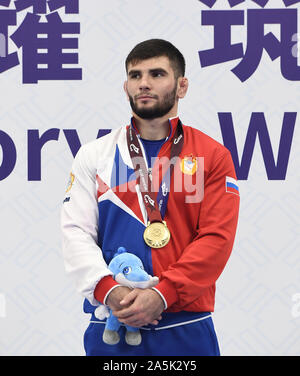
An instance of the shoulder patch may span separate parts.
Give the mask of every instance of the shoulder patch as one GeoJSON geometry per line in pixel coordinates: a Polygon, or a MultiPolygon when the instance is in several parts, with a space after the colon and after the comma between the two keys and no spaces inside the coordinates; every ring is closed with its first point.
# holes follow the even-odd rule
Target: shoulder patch
{"type": "Polygon", "coordinates": [[[231,193],[238,195],[239,195],[239,189],[237,180],[231,177],[226,176],[225,187],[226,192],[231,193]]]}
{"type": "Polygon", "coordinates": [[[70,175],[66,191],[67,194],[71,189],[75,180],[75,176],[71,171],[70,175]]]}

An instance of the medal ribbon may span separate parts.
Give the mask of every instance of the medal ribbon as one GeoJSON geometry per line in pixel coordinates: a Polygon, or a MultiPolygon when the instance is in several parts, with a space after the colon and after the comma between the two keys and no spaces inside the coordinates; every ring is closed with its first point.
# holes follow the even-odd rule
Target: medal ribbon
{"type": "MultiPolygon", "coordinates": [[[[127,130],[127,142],[128,148],[133,165],[135,173],[138,179],[138,182],[150,223],[155,222],[162,222],[162,218],[164,217],[168,200],[170,188],[170,182],[174,167],[174,163],[172,163],[170,165],[162,180],[158,194],[156,199],[155,192],[151,189],[152,183],[149,177],[148,172],[139,141],[135,131],[134,131],[130,125],[127,130]]],[[[178,119],[176,134],[172,142],[170,160],[172,162],[173,158],[179,156],[183,146],[184,138],[183,130],[181,121],[178,119]]]]}

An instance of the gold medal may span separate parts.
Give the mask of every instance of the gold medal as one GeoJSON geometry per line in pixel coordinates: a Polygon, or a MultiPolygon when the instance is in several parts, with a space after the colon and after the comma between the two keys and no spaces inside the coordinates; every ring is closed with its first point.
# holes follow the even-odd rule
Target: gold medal
{"type": "Polygon", "coordinates": [[[147,245],[153,248],[161,248],[165,246],[169,241],[171,236],[168,228],[165,221],[161,221],[163,222],[151,222],[153,223],[148,222],[148,224],[144,232],[144,239],[147,245]]]}

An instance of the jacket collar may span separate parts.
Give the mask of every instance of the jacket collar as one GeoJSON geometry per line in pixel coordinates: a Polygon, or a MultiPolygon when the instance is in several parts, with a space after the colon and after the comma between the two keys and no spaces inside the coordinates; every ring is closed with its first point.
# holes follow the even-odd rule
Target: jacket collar
{"type": "MultiPolygon", "coordinates": [[[[170,131],[168,136],[166,139],[166,141],[173,138],[175,134],[179,118],[179,116],[177,116],[168,119],[170,127],[170,131]]],[[[134,117],[131,117],[131,119],[130,126],[133,128],[139,138],[139,131],[137,127],[136,126],[134,117]]]]}

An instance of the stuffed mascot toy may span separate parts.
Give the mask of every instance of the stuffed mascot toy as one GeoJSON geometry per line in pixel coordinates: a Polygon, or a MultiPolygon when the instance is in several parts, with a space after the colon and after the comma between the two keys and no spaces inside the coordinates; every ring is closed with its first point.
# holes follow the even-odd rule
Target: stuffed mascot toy
{"type": "MultiPolygon", "coordinates": [[[[144,269],[142,262],[139,257],[129,252],[123,247],[119,247],[116,253],[107,267],[113,272],[113,277],[119,284],[133,289],[136,288],[150,288],[156,285],[159,281],[158,277],[153,277],[147,273],[144,269]]],[[[118,331],[121,325],[123,325],[112,313],[112,311],[106,305],[101,305],[96,308],[94,313],[97,318],[101,320],[107,318],[103,335],[103,341],[107,344],[112,345],[116,344],[120,341],[120,337],[118,331]]],[[[135,346],[139,345],[141,342],[141,335],[138,328],[125,325],[126,329],[125,340],[127,344],[135,346]]]]}

